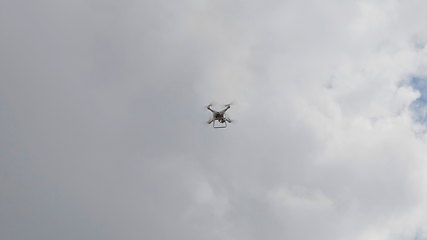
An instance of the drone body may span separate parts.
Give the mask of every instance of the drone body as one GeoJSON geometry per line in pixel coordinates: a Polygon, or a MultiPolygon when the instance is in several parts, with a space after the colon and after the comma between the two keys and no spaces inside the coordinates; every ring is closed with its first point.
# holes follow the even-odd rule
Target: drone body
{"type": "Polygon", "coordinates": [[[221,111],[216,111],[211,108],[213,104],[209,104],[207,107],[208,110],[212,112],[213,116],[212,117],[207,123],[209,124],[213,123],[213,127],[216,128],[223,128],[227,127],[227,122],[231,124],[232,120],[228,118],[225,114],[225,113],[231,106],[231,104],[229,104],[225,105],[225,109],[224,109],[221,111]],[[221,125],[219,126],[214,124],[217,122],[221,123],[221,125]]]}

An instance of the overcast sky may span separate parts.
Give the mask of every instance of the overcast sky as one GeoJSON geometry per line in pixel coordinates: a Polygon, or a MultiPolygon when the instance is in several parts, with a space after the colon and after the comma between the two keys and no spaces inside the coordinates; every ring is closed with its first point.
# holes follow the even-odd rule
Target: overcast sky
{"type": "Polygon", "coordinates": [[[285,0],[167,0],[163,1],[149,0],[2,0],[0,4],[0,238],[7,240],[87,240],[282,240],[427,240],[427,139],[426,134],[427,104],[427,0],[285,0]],[[211,101],[221,104],[235,102],[228,115],[236,122],[225,129],[214,129],[205,122],[211,117],[204,107],[211,101]]]}

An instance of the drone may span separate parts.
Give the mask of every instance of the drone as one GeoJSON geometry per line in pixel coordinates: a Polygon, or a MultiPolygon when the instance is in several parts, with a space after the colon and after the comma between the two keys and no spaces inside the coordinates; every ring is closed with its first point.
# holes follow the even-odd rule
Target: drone
{"type": "Polygon", "coordinates": [[[226,111],[231,107],[231,103],[229,104],[224,105],[225,108],[221,111],[216,111],[212,109],[212,104],[209,104],[207,107],[208,110],[212,112],[213,116],[212,117],[207,123],[209,124],[213,123],[213,128],[226,128],[227,126],[227,122],[231,124],[232,120],[228,118],[225,114],[226,111]],[[218,122],[221,124],[216,124],[214,123],[218,122]]]}

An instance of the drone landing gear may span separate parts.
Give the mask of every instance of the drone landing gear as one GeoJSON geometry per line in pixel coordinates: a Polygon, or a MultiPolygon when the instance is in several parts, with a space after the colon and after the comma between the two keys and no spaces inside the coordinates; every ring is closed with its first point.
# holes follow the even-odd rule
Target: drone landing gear
{"type": "Polygon", "coordinates": [[[215,125],[215,122],[217,122],[215,119],[213,123],[213,128],[226,128],[227,127],[227,123],[228,122],[224,121],[224,124],[219,124],[215,125]]]}

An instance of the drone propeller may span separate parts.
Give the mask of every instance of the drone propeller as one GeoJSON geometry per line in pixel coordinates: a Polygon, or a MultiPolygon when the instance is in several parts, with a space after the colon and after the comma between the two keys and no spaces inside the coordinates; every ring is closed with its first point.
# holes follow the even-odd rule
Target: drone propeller
{"type": "Polygon", "coordinates": [[[235,101],[233,101],[231,102],[222,106],[226,107],[231,107],[231,106],[236,104],[235,101]]]}
{"type": "Polygon", "coordinates": [[[205,122],[205,123],[209,125],[210,124],[215,120],[213,119],[211,119],[205,122]]]}
{"type": "Polygon", "coordinates": [[[204,107],[208,109],[214,105],[215,105],[215,102],[210,102],[209,104],[204,107]]]}

